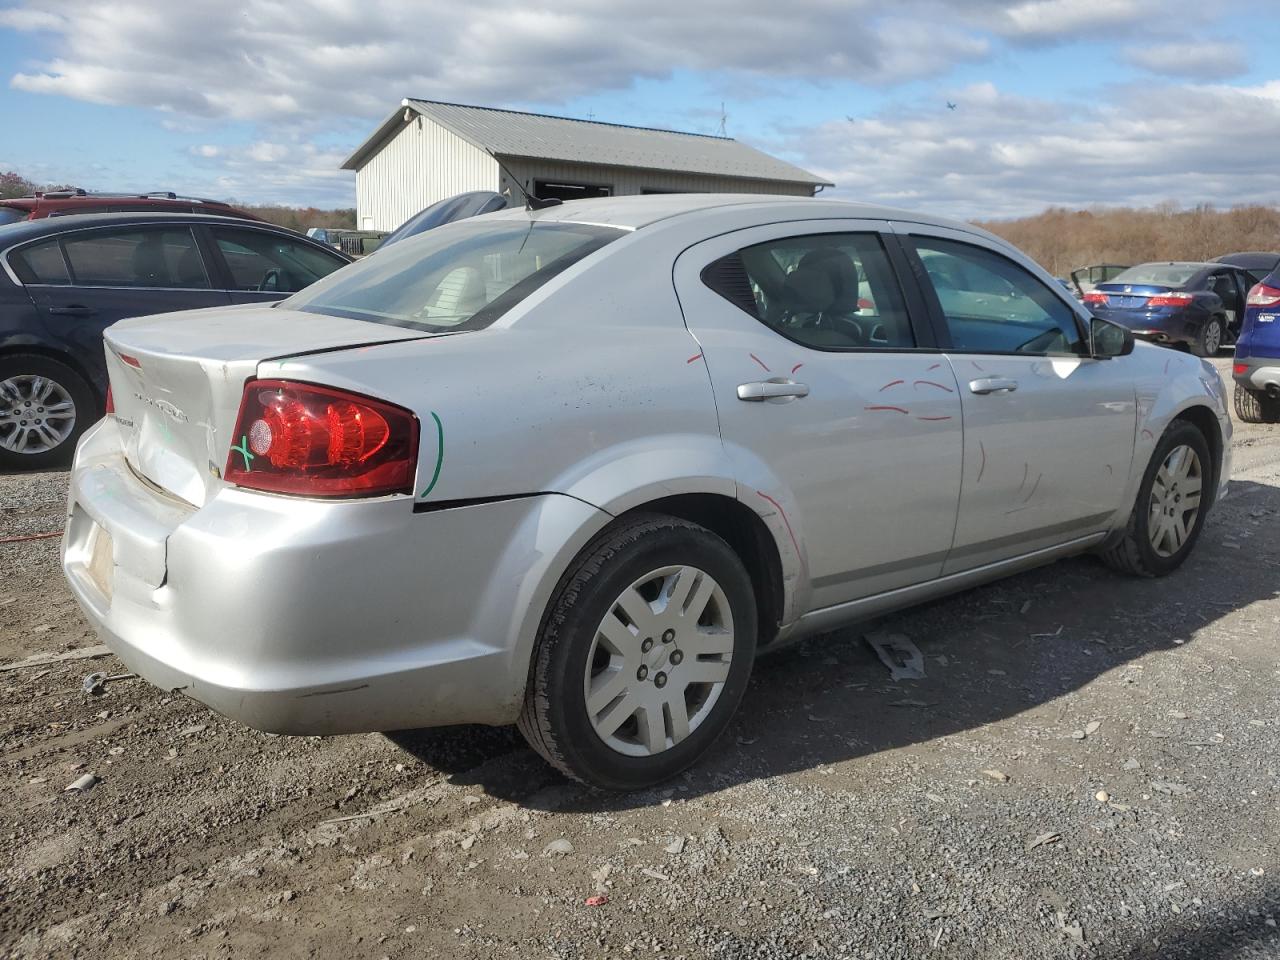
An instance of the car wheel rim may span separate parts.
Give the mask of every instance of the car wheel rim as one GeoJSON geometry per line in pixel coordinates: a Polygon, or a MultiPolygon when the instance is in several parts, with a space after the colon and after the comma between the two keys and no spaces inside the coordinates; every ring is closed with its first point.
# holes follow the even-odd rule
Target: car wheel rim
{"type": "Polygon", "coordinates": [[[65,387],[50,378],[37,375],[15,375],[0,382],[0,448],[13,453],[32,455],[48,452],[63,444],[73,432],[76,422],[76,410],[74,401],[65,387]]]}
{"type": "Polygon", "coordinates": [[[1151,546],[1157,555],[1163,557],[1173,556],[1184,546],[1198,521],[1203,477],[1201,461],[1197,453],[1186,444],[1174,448],[1164,460],[1152,484],[1148,529],[1151,546]]]}
{"type": "Polygon", "coordinates": [[[651,572],[635,581],[613,602],[596,631],[587,662],[584,689],[587,714],[598,737],[614,751],[633,757],[652,756],[675,747],[703,724],[719,699],[730,671],[734,647],[734,628],[731,608],[723,588],[707,572],[688,565],[672,565],[651,572]]]}
{"type": "Polygon", "coordinates": [[[1212,321],[1206,329],[1204,337],[1204,341],[1206,352],[1212,355],[1217,353],[1221,343],[1221,335],[1220,326],[1216,321],[1212,321]]]}

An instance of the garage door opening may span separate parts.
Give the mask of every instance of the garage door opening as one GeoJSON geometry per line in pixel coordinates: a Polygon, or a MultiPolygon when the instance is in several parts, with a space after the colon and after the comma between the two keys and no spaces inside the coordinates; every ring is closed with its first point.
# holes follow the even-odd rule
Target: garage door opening
{"type": "Polygon", "coordinates": [[[534,195],[540,199],[557,199],[565,201],[588,198],[607,197],[612,196],[612,187],[608,185],[600,185],[573,183],[558,181],[535,180],[534,189],[534,195]]]}

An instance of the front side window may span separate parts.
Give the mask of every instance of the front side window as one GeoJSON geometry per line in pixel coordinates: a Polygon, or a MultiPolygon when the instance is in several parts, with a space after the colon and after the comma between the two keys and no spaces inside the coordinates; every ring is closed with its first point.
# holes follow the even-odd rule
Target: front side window
{"type": "Polygon", "coordinates": [[[68,235],[62,240],[74,284],[81,286],[204,289],[210,286],[208,275],[191,231],[187,228],[143,229],[135,228],[68,235]]]}
{"type": "Polygon", "coordinates": [[[746,247],[711,264],[702,272],[703,281],[712,289],[783,336],[798,343],[818,350],[901,349],[915,346],[902,293],[879,236],[873,233],[830,233],[787,238],[746,247]]]}
{"type": "Polygon", "coordinates": [[[1087,349],[1073,310],[1036,277],[1011,260],[986,249],[963,243],[935,238],[914,237],[915,248],[936,295],[954,350],[979,353],[1078,354],[1087,349]]]}
{"type": "Polygon", "coordinates": [[[12,261],[19,275],[26,284],[65,285],[70,284],[70,277],[60,244],[57,239],[51,239],[25,247],[12,255],[12,261]]]}
{"type": "Polygon", "coordinates": [[[491,323],[553,277],[627,232],[609,227],[518,219],[468,220],[443,226],[404,240],[345,269],[284,303],[288,308],[439,332],[481,329],[491,323]]]}
{"type": "Polygon", "coordinates": [[[214,227],[211,233],[229,269],[234,289],[242,291],[293,293],[301,290],[344,265],[345,261],[315,248],[266,231],[214,227]]]}

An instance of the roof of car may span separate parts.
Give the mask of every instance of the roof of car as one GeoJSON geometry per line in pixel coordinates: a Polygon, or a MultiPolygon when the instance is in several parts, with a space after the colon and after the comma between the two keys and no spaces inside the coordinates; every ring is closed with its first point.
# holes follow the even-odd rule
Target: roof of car
{"type": "Polygon", "coordinates": [[[768,209],[776,207],[779,214],[788,207],[785,216],[849,218],[914,222],[984,233],[971,225],[895,208],[854,201],[775,195],[747,194],[689,194],[635,195],[575,200],[533,211],[518,206],[486,216],[518,219],[525,217],[542,221],[601,224],[634,230],[675,217],[685,217],[729,207],[768,209]]]}
{"type": "Polygon", "coordinates": [[[0,227],[0,245],[5,247],[34,238],[93,227],[108,227],[112,225],[138,225],[156,223],[234,223],[238,225],[276,230],[296,236],[302,236],[289,229],[265,222],[244,220],[236,217],[212,214],[141,212],[128,213],[109,213],[70,215],[18,222],[0,227]]]}

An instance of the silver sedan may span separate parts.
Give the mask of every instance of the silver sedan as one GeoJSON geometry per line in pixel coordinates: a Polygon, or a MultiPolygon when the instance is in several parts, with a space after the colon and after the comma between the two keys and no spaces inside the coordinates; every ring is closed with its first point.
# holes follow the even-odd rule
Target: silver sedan
{"type": "Polygon", "coordinates": [[[89,620],[133,671],[263,731],[324,735],[460,723],[518,724],[536,750],[564,773],[606,788],[631,789],[676,775],[710,747],[738,708],[756,652],[1087,550],[1129,574],[1164,575],[1185,561],[1229,475],[1230,426],[1221,379],[1206,362],[1134,340],[1123,328],[1092,318],[1037,265],[998,238],[968,225],[851,202],[744,196],[650,196],[578,201],[535,211],[511,210],[436,229],[343,270],[280,303],[126,320],[105,334],[114,409],[83,437],[75,459],[63,569],[89,620]]]}

